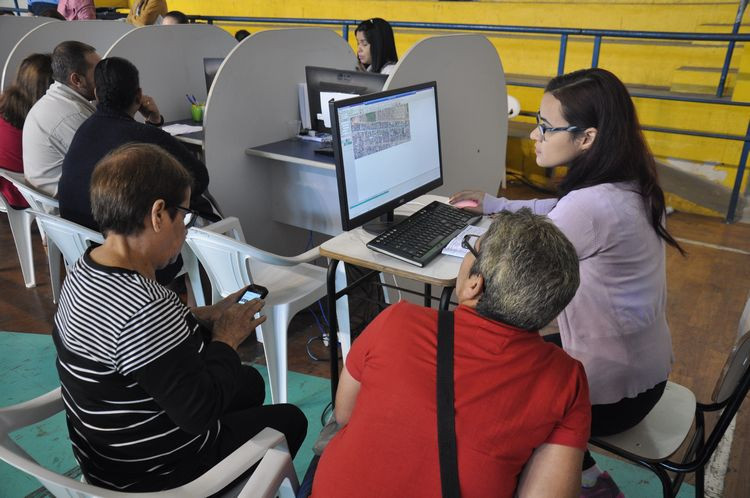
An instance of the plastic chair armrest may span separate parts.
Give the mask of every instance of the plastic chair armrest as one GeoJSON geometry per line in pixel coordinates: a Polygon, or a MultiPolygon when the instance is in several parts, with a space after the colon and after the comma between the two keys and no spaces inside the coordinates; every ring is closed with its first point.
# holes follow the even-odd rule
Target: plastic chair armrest
{"type": "Polygon", "coordinates": [[[61,394],[61,389],[59,387],[47,393],[31,400],[8,407],[0,409],[0,425],[9,432],[31,425],[48,418],[63,410],[64,406],[61,394]]]}
{"type": "Polygon", "coordinates": [[[285,439],[282,433],[270,428],[265,428],[259,433],[198,478],[185,485],[169,491],[175,492],[175,496],[207,496],[218,492],[231,483],[258,462],[272,448],[280,444],[285,444],[285,439]]]}
{"type": "Polygon", "coordinates": [[[293,467],[290,454],[286,451],[272,447],[266,454],[238,496],[238,498],[272,498],[277,496],[277,492],[282,485],[284,480],[288,479],[290,489],[289,496],[295,496],[299,487],[299,483],[293,467]]]}
{"type": "Polygon", "coordinates": [[[320,257],[319,247],[316,247],[296,256],[288,257],[278,255],[250,246],[251,250],[249,251],[253,258],[267,264],[279,266],[294,266],[312,261],[320,257]]]}
{"type": "Polygon", "coordinates": [[[230,236],[236,240],[243,242],[245,242],[244,232],[243,231],[238,218],[231,216],[233,217],[228,217],[204,227],[202,229],[216,233],[230,236]]]}

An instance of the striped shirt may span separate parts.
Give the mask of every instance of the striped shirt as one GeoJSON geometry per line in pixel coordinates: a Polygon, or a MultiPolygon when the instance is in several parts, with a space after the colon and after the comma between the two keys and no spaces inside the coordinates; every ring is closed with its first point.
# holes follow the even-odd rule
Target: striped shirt
{"type": "Polygon", "coordinates": [[[210,452],[221,431],[220,417],[236,394],[236,380],[240,369],[239,357],[227,344],[210,341],[210,333],[205,332],[174,293],[134,271],[95,264],[88,251],[66,278],[55,319],[53,335],[58,354],[57,364],[73,450],[88,482],[113,489],[135,491],[166,489],[188,482],[204,471],[201,462],[210,452]]]}

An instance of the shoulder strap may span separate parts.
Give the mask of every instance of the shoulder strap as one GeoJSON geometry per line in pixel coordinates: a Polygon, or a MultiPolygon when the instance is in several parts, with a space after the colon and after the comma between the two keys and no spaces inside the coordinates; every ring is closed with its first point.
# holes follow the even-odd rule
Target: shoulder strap
{"type": "Polygon", "coordinates": [[[442,494],[443,498],[458,498],[460,494],[458,474],[455,428],[453,366],[454,346],[454,321],[453,312],[440,310],[438,316],[437,365],[437,407],[438,429],[438,443],[442,494]]]}

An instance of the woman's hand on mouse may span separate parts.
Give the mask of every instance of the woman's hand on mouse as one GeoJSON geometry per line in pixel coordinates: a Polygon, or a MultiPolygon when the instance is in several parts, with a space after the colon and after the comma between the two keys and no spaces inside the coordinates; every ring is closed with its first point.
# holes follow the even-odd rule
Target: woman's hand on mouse
{"type": "Polygon", "coordinates": [[[483,214],[483,202],[485,194],[483,191],[475,190],[465,190],[453,194],[449,199],[449,204],[455,204],[460,203],[465,205],[459,206],[468,211],[480,214],[483,214]],[[464,201],[468,201],[476,204],[473,206],[469,205],[464,201]]]}

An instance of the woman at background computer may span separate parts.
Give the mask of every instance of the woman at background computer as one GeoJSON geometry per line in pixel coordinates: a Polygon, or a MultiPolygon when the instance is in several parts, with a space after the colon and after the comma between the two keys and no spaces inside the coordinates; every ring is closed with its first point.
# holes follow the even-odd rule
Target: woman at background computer
{"type": "MultiPolygon", "coordinates": [[[[43,96],[53,81],[52,77],[51,58],[49,54],[31,54],[23,60],[19,68],[14,84],[6,89],[0,96],[0,168],[19,173],[23,173],[22,150],[22,130],[27,115],[33,104],[43,96]]],[[[24,208],[28,206],[21,194],[6,180],[0,177],[0,191],[11,206],[18,208],[24,208]]]]}
{"type": "MultiPolygon", "coordinates": [[[[559,187],[559,199],[514,201],[477,191],[465,191],[452,195],[450,202],[475,201],[478,206],[469,209],[487,214],[529,206],[538,214],[546,214],[572,242],[579,256],[581,283],[575,297],[558,318],[560,333],[546,338],[561,345],[569,354],[583,363],[589,382],[592,407],[592,434],[601,436],[621,432],[639,423],[661,398],[672,363],[671,339],[666,317],[665,243],[683,251],[664,226],[665,212],[664,194],[657,181],[656,164],[642,134],[633,103],[625,86],[616,76],[606,70],[594,68],[574,72],[552,79],[546,87],[537,117],[537,126],[529,136],[535,141],[536,163],[544,169],[567,164],[569,170],[559,187]]],[[[583,497],[609,491],[613,497],[620,493],[611,477],[598,468],[588,452],[583,463],[583,497]]]]}
{"type": "Polygon", "coordinates": [[[358,68],[362,70],[384,74],[391,74],[398,60],[392,28],[388,22],[381,18],[372,18],[359,24],[355,31],[357,42],[357,56],[359,61],[358,68]]]}

